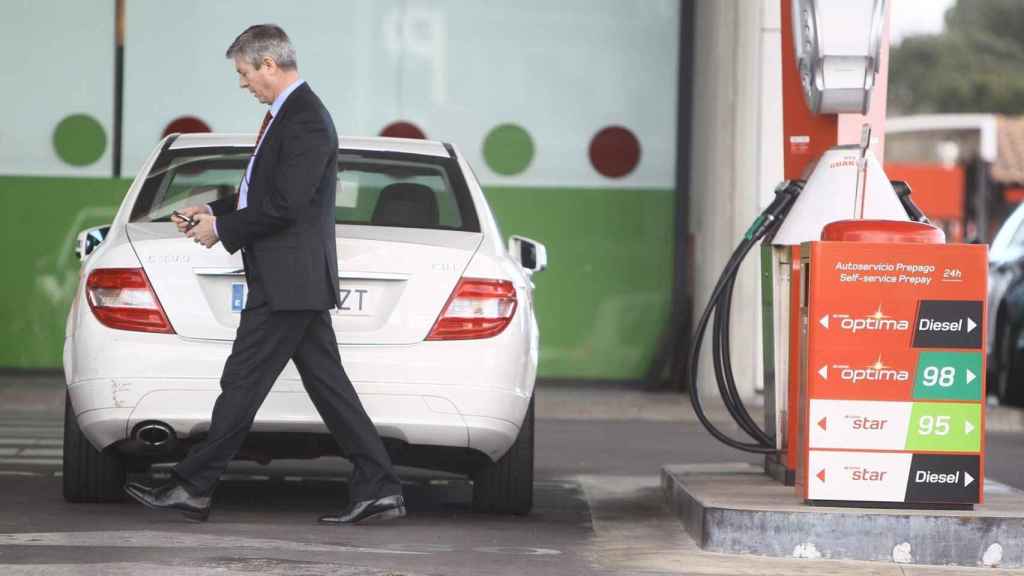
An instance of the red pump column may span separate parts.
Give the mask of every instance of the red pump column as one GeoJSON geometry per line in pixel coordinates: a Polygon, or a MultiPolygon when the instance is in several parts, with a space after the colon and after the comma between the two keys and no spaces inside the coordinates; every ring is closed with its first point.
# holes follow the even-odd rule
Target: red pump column
{"type": "MultiPolygon", "coordinates": [[[[784,179],[799,180],[825,150],[840,144],[859,144],[862,125],[867,122],[872,128],[872,141],[871,150],[880,161],[884,158],[884,127],[886,107],[889,48],[889,12],[892,0],[887,3],[880,52],[881,64],[875,82],[868,114],[814,114],[808,108],[804,99],[796,62],[793,36],[791,0],[780,0],[781,20],[783,122],[784,179]]],[[[800,351],[799,315],[800,259],[799,246],[794,246],[791,252],[789,326],[789,374],[777,374],[775,385],[788,387],[785,427],[783,435],[787,440],[797,438],[799,387],[799,376],[797,369],[801,364],[800,351]]],[[[799,447],[787,445],[779,463],[791,474],[796,471],[799,447]]]]}

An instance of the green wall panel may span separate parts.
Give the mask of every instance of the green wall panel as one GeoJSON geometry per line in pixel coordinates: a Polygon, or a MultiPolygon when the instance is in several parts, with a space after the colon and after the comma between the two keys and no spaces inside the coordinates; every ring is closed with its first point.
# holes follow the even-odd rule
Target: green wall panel
{"type": "Polygon", "coordinates": [[[649,365],[659,334],[665,325],[670,303],[673,268],[673,190],[653,189],[504,187],[488,186],[484,189],[504,235],[523,235],[544,243],[548,250],[549,269],[535,275],[536,307],[541,333],[540,376],[558,378],[611,379],[641,379],[649,365]]]}
{"type": "MultiPolygon", "coordinates": [[[[549,269],[535,276],[537,313],[541,331],[541,377],[597,379],[636,379],[644,375],[668,312],[672,274],[672,191],[664,189],[489,187],[485,190],[504,234],[520,234],[541,241],[548,247],[549,269]]],[[[58,178],[0,177],[0,195],[5,279],[0,290],[0,367],[33,368],[60,368],[66,314],[78,282],[79,265],[73,251],[74,238],[81,229],[110,222],[129,184],[129,180],[58,178]]]]}
{"type": "Polygon", "coordinates": [[[0,236],[2,243],[0,250],[4,265],[4,279],[0,287],[0,367],[31,368],[58,368],[62,366],[62,350],[67,312],[79,280],[79,262],[74,253],[74,241],[79,231],[85,228],[110,223],[130,183],[129,180],[83,178],[55,178],[0,176],[0,236]]]}

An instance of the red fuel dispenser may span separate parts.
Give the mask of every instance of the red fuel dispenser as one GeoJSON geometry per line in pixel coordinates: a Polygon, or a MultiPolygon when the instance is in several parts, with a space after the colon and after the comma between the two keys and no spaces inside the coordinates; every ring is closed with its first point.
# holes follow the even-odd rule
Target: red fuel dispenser
{"type": "Polygon", "coordinates": [[[849,501],[962,506],[981,501],[984,379],[982,348],[987,258],[984,247],[945,245],[913,203],[907,185],[889,181],[876,159],[884,142],[872,137],[867,125],[884,126],[887,59],[886,0],[781,0],[785,181],[776,190],[775,200],[755,221],[730,258],[697,325],[689,360],[691,399],[699,419],[717,439],[734,448],[766,455],[766,471],[788,484],[797,483],[809,502],[849,501]],[[729,364],[729,332],[732,289],[740,262],[759,241],[761,246],[766,420],[761,428],[743,406],[729,364]],[[754,442],[736,440],[715,427],[703,414],[698,376],[701,342],[708,327],[713,326],[712,358],[719,391],[735,422],[754,442]],[[861,128],[860,145],[835,146],[836,142],[855,140],[855,128],[861,128]]]}
{"type": "Polygon", "coordinates": [[[924,223],[865,220],[838,221],[824,227],[820,241],[804,243],[801,248],[800,320],[801,336],[799,458],[797,485],[802,498],[811,503],[888,503],[900,506],[941,507],[972,505],[983,501],[984,401],[985,397],[984,328],[987,282],[987,248],[982,245],[945,244],[942,230],[924,223]]]}

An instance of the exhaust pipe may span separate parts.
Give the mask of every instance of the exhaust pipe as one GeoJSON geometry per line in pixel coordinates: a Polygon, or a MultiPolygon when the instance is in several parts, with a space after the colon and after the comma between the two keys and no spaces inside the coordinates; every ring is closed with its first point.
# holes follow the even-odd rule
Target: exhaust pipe
{"type": "Polygon", "coordinates": [[[148,447],[153,448],[171,448],[177,439],[176,435],[170,426],[162,422],[147,422],[138,426],[135,430],[133,437],[140,441],[148,447]]]}

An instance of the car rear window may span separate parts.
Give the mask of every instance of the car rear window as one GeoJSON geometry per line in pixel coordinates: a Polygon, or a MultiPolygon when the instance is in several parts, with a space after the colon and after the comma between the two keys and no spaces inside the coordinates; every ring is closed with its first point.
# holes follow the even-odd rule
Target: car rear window
{"type": "MultiPolygon", "coordinates": [[[[338,161],[335,219],[340,224],[459,230],[479,232],[479,225],[465,180],[456,161],[450,158],[402,153],[339,150],[338,161]]],[[[244,148],[165,150],[148,174],[132,211],[131,222],[168,222],[172,212],[187,206],[207,203],[235,194],[249,160],[250,150],[244,148]]]]}

